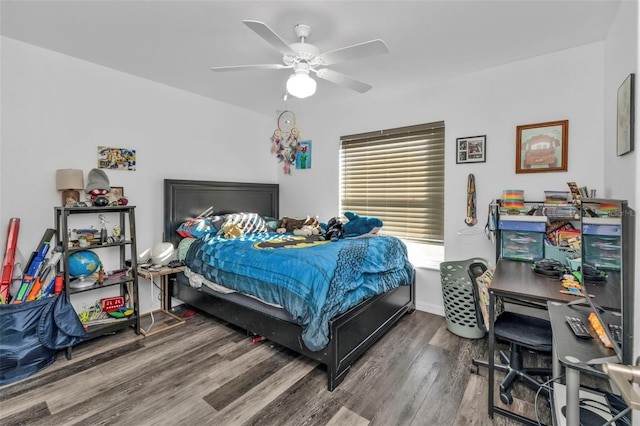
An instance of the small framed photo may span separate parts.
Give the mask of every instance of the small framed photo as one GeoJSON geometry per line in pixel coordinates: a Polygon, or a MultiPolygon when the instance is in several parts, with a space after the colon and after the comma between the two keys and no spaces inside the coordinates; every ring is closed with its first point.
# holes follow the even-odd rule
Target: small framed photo
{"type": "Polygon", "coordinates": [[[122,187],[111,186],[111,189],[109,193],[109,204],[112,205],[118,205],[118,201],[123,198],[124,198],[124,188],[122,187]]]}
{"type": "Polygon", "coordinates": [[[460,138],[456,138],[456,164],[467,163],[486,162],[486,135],[482,135],[480,136],[476,136],[460,138]]]}
{"type": "Polygon", "coordinates": [[[558,121],[517,126],[516,157],[516,173],[539,173],[544,172],[567,171],[568,157],[568,120],[558,121]]]}
{"type": "Polygon", "coordinates": [[[619,87],[617,93],[617,156],[621,156],[634,150],[634,74],[630,74],[619,87]]]}
{"type": "Polygon", "coordinates": [[[299,142],[296,158],[296,169],[311,169],[312,149],[312,140],[305,140],[299,142]]]}

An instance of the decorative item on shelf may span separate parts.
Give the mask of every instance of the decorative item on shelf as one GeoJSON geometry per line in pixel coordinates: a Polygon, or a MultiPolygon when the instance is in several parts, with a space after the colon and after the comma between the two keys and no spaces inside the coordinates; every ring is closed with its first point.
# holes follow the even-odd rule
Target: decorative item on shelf
{"type": "Polygon", "coordinates": [[[92,205],[101,207],[109,205],[108,195],[110,191],[109,179],[104,171],[99,169],[92,169],[88,175],[88,182],[85,191],[90,197],[92,205]]]}
{"type": "Polygon", "coordinates": [[[97,254],[89,250],[83,250],[71,254],[68,259],[69,271],[69,275],[75,279],[69,283],[69,287],[75,289],[80,289],[90,287],[94,285],[96,282],[89,277],[96,272],[100,266],[101,262],[97,254]]]}
{"type": "Polygon", "coordinates": [[[92,227],[87,229],[74,229],[69,231],[69,242],[75,242],[79,247],[87,247],[91,245],[96,243],[99,239],[99,231],[92,227]]]}
{"type": "Polygon", "coordinates": [[[111,186],[111,189],[109,193],[109,205],[113,206],[117,206],[121,205],[126,206],[128,203],[128,199],[124,195],[124,191],[123,187],[119,187],[111,186]]]}
{"type": "Polygon", "coordinates": [[[111,244],[116,243],[120,243],[124,241],[124,237],[121,233],[121,229],[119,225],[114,225],[113,228],[112,235],[109,237],[107,237],[107,243],[111,244]]]}
{"type": "Polygon", "coordinates": [[[98,307],[103,311],[108,312],[116,310],[120,308],[125,307],[125,300],[124,296],[118,296],[105,298],[100,299],[98,307]]]}
{"type": "Polygon", "coordinates": [[[518,215],[525,208],[524,203],[524,190],[507,189],[503,191],[502,208],[506,209],[506,214],[513,214],[518,215]]]}
{"type": "Polygon", "coordinates": [[[80,202],[80,195],[79,190],[84,189],[83,171],[78,169],[60,169],[56,171],[56,188],[58,191],[62,191],[62,206],[72,206],[80,202]]]}
{"type": "Polygon", "coordinates": [[[100,232],[100,243],[102,244],[106,244],[108,236],[106,228],[106,223],[108,223],[107,219],[106,218],[103,214],[98,215],[98,217],[100,221],[100,227],[101,225],[100,232]]]}
{"type": "Polygon", "coordinates": [[[98,276],[96,281],[101,284],[104,283],[105,278],[105,274],[104,269],[102,262],[100,262],[98,273],[98,276]]]}

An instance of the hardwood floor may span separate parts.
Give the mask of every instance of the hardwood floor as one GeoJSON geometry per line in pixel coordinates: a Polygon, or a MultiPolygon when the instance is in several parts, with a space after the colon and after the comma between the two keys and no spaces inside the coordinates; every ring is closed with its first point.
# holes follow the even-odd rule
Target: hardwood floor
{"type": "MultiPolygon", "coordinates": [[[[87,342],[75,347],[73,359],[68,361],[61,352],[53,365],[30,378],[0,388],[0,425],[104,425],[116,423],[142,425],[355,425],[511,425],[516,423],[497,415],[493,420],[487,417],[487,372],[470,373],[471,358],[486,358],[487,339],[463,339],[449,332],[442,317],[417,311],[406,316],[354,365],[344,381],[334,392],[328,392],[324,366],[267,341],[254,344],[246,332],[201,313],[189,317],[184,325],[144,338],[127,331],[87,342]]],[[[523,387],[514,389],[515,403],[510,407],[534,419],[533,392],[523,387]]],[[[550,423],[548,404],[540,398],[538,409],[543,423],[550,423]]]]}

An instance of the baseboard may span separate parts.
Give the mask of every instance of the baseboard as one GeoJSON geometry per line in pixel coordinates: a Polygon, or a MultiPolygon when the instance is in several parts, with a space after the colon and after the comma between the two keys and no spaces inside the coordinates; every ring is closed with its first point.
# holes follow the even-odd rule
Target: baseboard
{"type": "Polygon", "coordinates": [[[425,312],[433,314],[444,317],[445,316],[444,307],[443,305],[435,304],[424,303],[417,301],[416,302],[416,309],[425,312]]]}

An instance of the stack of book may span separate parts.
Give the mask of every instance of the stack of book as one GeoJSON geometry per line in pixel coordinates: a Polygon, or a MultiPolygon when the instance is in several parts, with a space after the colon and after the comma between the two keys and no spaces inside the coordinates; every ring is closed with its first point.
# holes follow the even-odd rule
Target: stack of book
{"type": "Polygon", "coordinates": [[[564,205],[568,204],[569,197],[570,193],[569,191],[544,191],[545,195],[545,204],[560,205],[564,205]]]}

